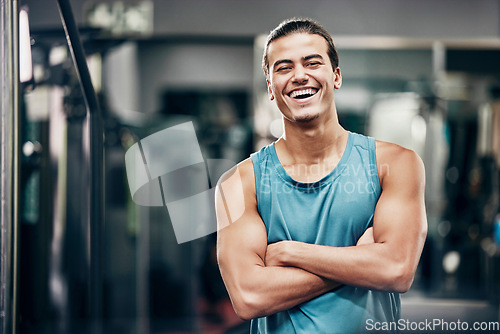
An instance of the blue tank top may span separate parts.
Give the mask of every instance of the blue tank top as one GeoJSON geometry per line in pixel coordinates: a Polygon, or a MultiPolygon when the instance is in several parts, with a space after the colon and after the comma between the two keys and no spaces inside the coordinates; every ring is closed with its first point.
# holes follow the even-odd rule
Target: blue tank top
{"type": "MultiPolygon", "coordinates": [[[[375,153],[375,142],[373,138],[349,132],[346,148],[337,166],[327,175],[319,181],[312,183],[297,182],[289,176],[279,161],[273,144],[265,147],[251,155],[255,175],[257,206],[266,228],[268,244],[283,240],[292,240],[315,244],[335,246],[353,246],[368,227],[372,225],[375,208],[381,192],[377,169],[375,153]]],[[[367,326],[377,321],[397,322],[400,317],[400,297],[398,293],[390,293],[345,285],[290,309],[265,317],[252,320],[250,333],[329,333],[357,333],[366,331],[367,326]]]]}

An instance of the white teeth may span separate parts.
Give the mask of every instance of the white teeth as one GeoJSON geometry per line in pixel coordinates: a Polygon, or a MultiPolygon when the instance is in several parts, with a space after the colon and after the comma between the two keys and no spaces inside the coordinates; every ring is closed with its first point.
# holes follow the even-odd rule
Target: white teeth
{"type": "Polygon", "coordinates": [[[312,89],[306,89],[302,90],[298,90],[294,91],[290,94],[290,97],[294,98],[298,96],[305,95],[314,95],[316,92],[316,90],[312,89]]]}

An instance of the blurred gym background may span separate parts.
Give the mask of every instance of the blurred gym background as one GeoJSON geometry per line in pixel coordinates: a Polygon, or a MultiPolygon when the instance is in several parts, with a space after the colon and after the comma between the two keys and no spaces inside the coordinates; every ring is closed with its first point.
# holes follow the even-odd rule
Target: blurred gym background
{"type": "Polygon", "coordinates": [[[224,159],[236,162],[281,136],[280,114],[268,99],[260,64],[265,35],[284,19],[295,16],[317,19],[333,35],[339,54],[344,86],[335,93],[340,120],[346,129],[400,144],[418,151],[426,166],[426,200],[429,228],[428,237],[412,289],[402,296],[403,318],[415,321],[442,319],[450,321],[499,321],[500,285],[500,0],[441,0],[437,1],[363,0],[271,0],[235,1],[225,0],[2,0],[1,6],[1,90],[1,240],[0,333],[248,333],[248,324],[235,317],[219,274],[215,257],[215,234],[178,244],[167,208],[137,205],[131,197],[125,167],[125,152],[138,141],[163,129],[192,120],[204,159],[224,159]]]}

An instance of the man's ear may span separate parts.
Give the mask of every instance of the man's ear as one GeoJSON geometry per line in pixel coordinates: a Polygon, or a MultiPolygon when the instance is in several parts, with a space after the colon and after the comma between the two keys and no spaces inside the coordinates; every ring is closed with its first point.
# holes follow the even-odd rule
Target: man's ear
{"type": "Polygon", "coordinates": [[[271,101],[274,100],[274,95],[272,91],[271,84],[269,80],[270,79],[266,79],[266,82],[268,90],[268,95],[271,101]]]}
{"type": "Polygon", "coordinates": [[[342,77],[341,72],[339,67],[336,67],[335,71],[334,72],[335,77],[334,82],[334,87],[335,89],[339,89],[341,87],[342,83],[342,77]]]}

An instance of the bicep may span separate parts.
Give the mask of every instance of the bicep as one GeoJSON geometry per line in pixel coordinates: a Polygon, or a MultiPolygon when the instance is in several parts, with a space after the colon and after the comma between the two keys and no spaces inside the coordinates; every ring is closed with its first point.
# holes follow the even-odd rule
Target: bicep
{"type": "Polygon", "coordinates": [[[425,238],[427,227],[424,199],[425,176],[422,162],[416,153],[407,150],[394,157],[393,156],[382,182],[382,192],[375,210],[373,227],[374,239],[376,243],[385,243],[393,253],[392,256],[399,257],[403,260],[414,259],[412,264],[416,266],[425,238]]]}
{"type": "Polygon", "coordinates": [[[221,224],[218,230],[217,239],[218,257],[223,261],[235,262],[247,265],[246,261],[255,264],[263,264],[267,247],[267,233],[263,222],[259,215],[251,209],[247,208],[233,221],[230,217],[228,206],[227,202],[231,202],[231,199],[223,201],[220,191],[216,196],[217,219],[221,224]]]}
{"type": "Polygon", "coordinates": [[[256,268],[264,266],[264,260],[267,247],[267,234],[264,223],[258,213],[252,189],[253,185],[244,170],[235,170],[219,183],[216,190],[216,210],[218,226],[217,239],[217,256],[221,273],[230,291],[234,284],[244,284],[247,278],[251,276],[256,268]]]}
{"type": "Polygon", "coordinates": [[[244,215],[240,220],[218,231],[217,242],[217,257],[222,276],[228,287],[230,289],[233,283],[239,282],[239,284],[244,284],[247,279],[250,279],[255,270],[265,266],[264,261],[267,244],[266,239],[266,231],[262,223],[262,227],[255,221],[248,216],[244,215]]]}

